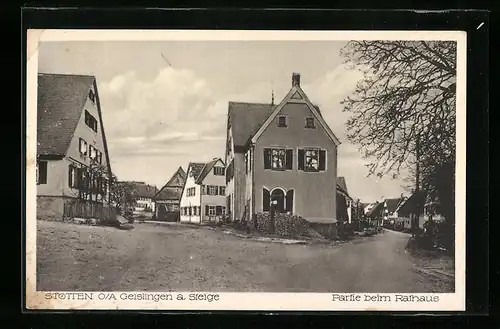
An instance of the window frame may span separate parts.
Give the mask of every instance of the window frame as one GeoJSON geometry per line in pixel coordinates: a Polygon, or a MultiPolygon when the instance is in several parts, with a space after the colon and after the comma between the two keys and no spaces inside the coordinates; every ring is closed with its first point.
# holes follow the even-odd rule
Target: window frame
{"type": "Polygon", "coordinates": [[[207,215],[210,217],[216,216],[216,206],[212,205],[208,205],[208,210],[209,210],[207,215]],[[213,209],[213,214],[212,212],[213,209]]]}
{"type": "Polygon", "coordinates": [[[36,169],[36,184],[39,185],[43,185],[47,184],[48,178],[48,161],[44,160],[37,160],[36,169]],[[44,168],[44,176],[40,175],[41,172],[40,165],[40,164],[44,163],[42,167],[44,168]],[[41,177],[44,177],[43,181],[40,180],[41,177]]]}
{"type": "Polygon", "coordinates": [[[264,155],[264,169],[268,170],[277,171],[292,171],[294,166],[293,163],[293,158],[294,150],[290,148],[277,146],[267,147],[263,149],[264,155]],[[284,159],[282,167],[273,167],[273,151],[278,151],[276,152],[284,151],[284,159]],[[270,163],[266,164],[266,151],[270,152],[269,153],[269,162],[270,163]],[[269,168],[265,168],[268,164],[269,168]]]}
{"type": "Polygon", "coordinates": [[[79,140],[79,151],[80,155],[86,156],[89,152],[89,146],[86,140],[80,137],[79,140]],[[85,150],[86,151],[82,152],[82,148],[84,145],[85,150]]]}
{"type": "Polygon", "coordinates": [[[225,169],[224,167],[214,166],[214,170],[213,172],[215,176],[225,176],[225,169]]]}
{"type": "Polygon", "coordinates": [[[207,193],[208,195],[217,196],[219,192],[219,187],[215,185],[208,185],[208,193],[207,193]]]}
{"type": "Polygon", "coordinates": [[[321,149],[319,148],[310,147],[308,148],[304,148],[304,166],[303,171],[308,172],[320,172],[320,155],[321,149]],[[313,151],[317,152],[317,169],[311,168],[308,169],[307,166],[306,160],[308,151],[313,151]]]}
{"type": "Polygon", "coordinates": [[[287,116],[285,115],[278,115],[277,118],[277,126],[280,128],[284,128],[288,127],[288,123],[287,116]],[[284,121],[283,125],[281,121],[283,119],[284,121]]]}
{"type": "Polygon", "coordinates": [[[316,128],[315,121],[316,121],[314,117],[306,117],[305,120],[306,121],[305,124],[305,128],[310,129],[314,129],[316,128]],[[312,124],[310,125],[308,124],[310,119],[311,121],[312,119],[312,124]]]}

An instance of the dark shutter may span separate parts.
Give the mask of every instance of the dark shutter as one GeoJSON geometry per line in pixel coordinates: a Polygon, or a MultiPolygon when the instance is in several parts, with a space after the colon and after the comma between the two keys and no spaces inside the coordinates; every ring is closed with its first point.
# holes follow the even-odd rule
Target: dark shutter
{"type": "Polygon", "coordinates": [[[270,211],[270,192],[265,188],[263,188],[263,211],[270,211]]]}
{"type": "Polygon", "coordinates": [[[293,168],[293,150],[291,149],[287,149],[286,152],[286,169],[288,170],[292,170],[293,168]]]}
{"type": "Polygon", "coordinates": [[[248,168],[249,163],[248,162],[248,153],[246,153],[245,156],[245,172],[247,175],[249,171],[248,168]]]}
{"type": "Polygon", "coordinates": [[[300,170],[304,170],[304,151],[303,149],[299,149],[298,152],[298,169],[300,170]]]}
{"type": "Polygon", "coordinates": [[[216,215],[222,215],[222,208],[224,207],[220,206],[216,206],[216,215]]]}
{"type": "Polygon", "coordinates": [[[326,168],[326,151],[324,150],[320,150],[319,155],[319,169],[320,171],[324,171],[326,168]]]}
{"type": "Polygon", "coordinates": [[[46,184],[47,182],[47,162],[45,161],[40,161],[39,164],[39,184],[46,184]]]}
{"type": "Polygon", "coordinates": [[[83,173],[82,168],[77,168],[77,187],[79,188],[83,188],[83,183],[82,185],[83,179],[83,175],[82,175],[83,173]]]}
{"type": "Polygon", "coordinates": [[[73,187],[73,167],[74,166],[70,165],[68,167],[68,183],[69,187],[73,187]]]}
{"type": "Polygon", "coordinates": [[[287,190],[286,199],[286,209],[284,209],[288,212],[293,212],[293,208],[294,190],[292,189],[288,191],[287,190]]]}
{"type": "Polygon", "coordinates": [[[264,169],[271,169],[271,149],[266,148],[265,150],[264,148],[264,169]]]}
{"type": "Polygon", "coordinates": [[[205,216],[208,216],[209,214],[209,207],[210,206],[206,205],[205,210],[205,216]]]}

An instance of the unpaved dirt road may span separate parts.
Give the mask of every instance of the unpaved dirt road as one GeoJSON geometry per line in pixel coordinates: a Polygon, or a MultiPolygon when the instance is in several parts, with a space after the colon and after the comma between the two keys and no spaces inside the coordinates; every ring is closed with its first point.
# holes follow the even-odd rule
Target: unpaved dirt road
{"type": "Polygon", "coordinates": [[[66,291],[170,291],[255,292],[376,292],[386,293],[423,292],[454,292],[454,280],[443,280],[415,270],[416,260],[403,249],[409,237],[402,233],[386,232],[366,240],[349,242],[338,246],[320,245],[286,245],[253,241],[215,231],[178,225],[156,226],[145,224],[136,224],[134,230],[124,231],[111,228],[38,221],[37,238],[37,290],[66,291]]]}

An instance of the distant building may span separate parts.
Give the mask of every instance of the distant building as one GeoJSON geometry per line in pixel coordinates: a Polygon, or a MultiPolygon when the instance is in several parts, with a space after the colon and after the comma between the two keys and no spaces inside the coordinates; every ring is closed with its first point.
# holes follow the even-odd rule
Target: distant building
{"type": "Polygon", "coordinates": [[[109,179],[111,175],[111,169],[96,79],[94,76],[78,75],[48,74],[42,73],[38,75],[37,122],[37,152],[36,173],[37,195],[37,217],[60,220],[64,217],[81,216],[97,217],[96,210],[109,202],[109,179]],[[84,208],[74,206],[77,202],[91,205],[84,214],[75,210],[84,208]]]}
{"type": "Polygon", "coordinates": [[[337,184],[336,196],[337,202],[337,221],[342,222],[352,223],[352,211],[353,201],[352,197],[348,193],[346,182],[344,177],[338,177],[337,184]]]}
{"type": "Polygon", "coordinates": [[[144,215],[148,217],[152,217],[155,211],[155,207],[154,198],[158,191],[156,186],[149,185],[144,182],[138,181],[128,181],[134,188],[134,194],[136,198],[136,203],[133,212],[134,215],[144,215]]]}
{"type": "Polygon", "coordinates": [[[197,223],[218,222],[222,220],[226,212],[225,185],[225,180],[224,171],[225,165],[221,158],[216,158],[211,161],[206,163],[193,162],[189,164],[187,171],[187,175],[182,193],[180,207],[180,221],[183,222],[197,223]]]}
{"type": "Polygon", "coordinates": [[[181,166],[179,167],[169,180],[159,191],[154,198],[154,202],[156,205],[156,219],[159,221],[180,221],[180,205],[182,194],[186,179],[186,173],[181,166]]]}

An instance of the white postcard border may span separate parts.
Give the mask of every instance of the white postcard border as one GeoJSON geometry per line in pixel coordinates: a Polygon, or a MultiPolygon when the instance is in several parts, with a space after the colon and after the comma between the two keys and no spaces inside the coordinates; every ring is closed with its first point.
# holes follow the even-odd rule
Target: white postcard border
{"type": "Polygon", "coordinates": [[[359,311],[465,311],[465,258],[466,142],[466,32],[460,31],[219,31],[197,30],[29,30],[27,40],[27,59],[26,190],[26,308],[32,310],[132,310],[248,310],[271,311],[359,311]],[[324,40],[338,41],[343,40],[448,40],[457,42],[457,59],[456,168],[455,293],[437,294],[367,294],[363,293],[343,294],[350,302],[333,301],[333,293],[205,293],[218,296],[218,300],[189,300],[190,295],[197,292],[52,292],[36,291],[36,149],[38,49],[39,42],[74,41],[123,41],[182,40],[186,41],[231,40],[301,40],[305,41],[324,40]],[[410,302],[396,301],[396,295],[405,296],[416,295],[431,299],[436,297],[438,301],[424,302],[416,301],[410,302]],[[159,296],[157,301],[122,299],[128,295],[137,297],[142,294],[152,294],[149,296],[159,296]],[[365,301],[365,295],[375,298],[379,297],[380,301],[365,301]],[[185,300],[178,300],[178,294],[184,296],[185,300]],[[389,302],[384,296],[391,297],[389,302]],[[357,298],[361,300],[351,301],[357,298]]]}

